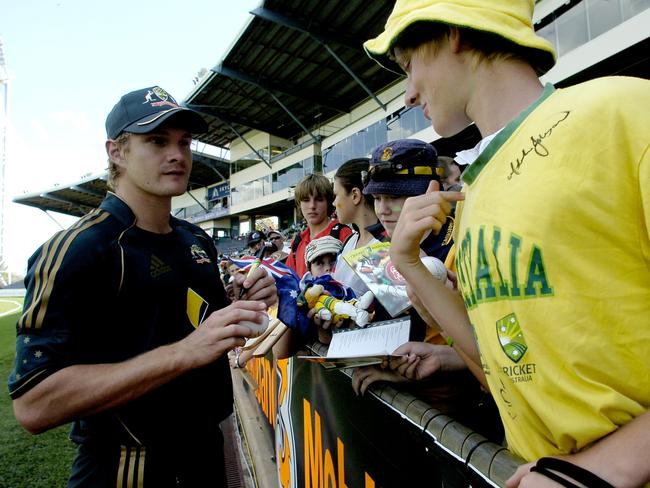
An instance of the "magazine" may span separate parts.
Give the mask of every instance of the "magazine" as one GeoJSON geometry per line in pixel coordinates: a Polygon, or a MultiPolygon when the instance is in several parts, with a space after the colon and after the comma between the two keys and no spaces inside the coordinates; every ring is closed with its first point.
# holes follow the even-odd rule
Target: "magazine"
{"type": "Polygon", "coordinates": [[[379,242],[351,251],[342,257],[367,286],[381,304],[392,317],[398,316],[411,306],[406,289],[406,281],[391,262],[389,254],[390,242],[379,242]]]}
{"type": "Polygon", "coordinates": [[[364,328],[339,329],[335,330],[326,356],[296,356],[300,359],[305,359],[322,364],[326,368],[349,368],[379,364],[388,359],[399,357],[392,354],[394,350],[404,343],[408,342],[410,330],[410,318],[406,318],[389,320],[370,324],[364,328]]]}

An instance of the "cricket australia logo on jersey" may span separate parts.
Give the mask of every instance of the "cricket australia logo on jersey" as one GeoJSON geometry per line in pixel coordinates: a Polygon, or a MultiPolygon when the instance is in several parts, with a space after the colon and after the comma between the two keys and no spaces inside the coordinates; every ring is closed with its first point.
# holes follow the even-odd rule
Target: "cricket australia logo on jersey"
{"type": "Polygon", "coordinates": [[[508,358],[517,364],[523,357],[528,349],[519,323],[514,313],[504,317],[496,322],[497,334],[501,348],[508,358]]]}
{"type": "Polygon", "coordinates": [[[199,246],[195,244],[190,247],[192,257],[197,264],[210,263],[211,261],[206,252],[206,251],[199,246]]]}
{"type": "MultiPolygon", "coordinates": [[[[496,302],[511,302],[545,298],[554,296],[554,289],[549,278],[542,247],[514,233],[504,235],[499,227],[480,226],[476,229],[467,229],[459,242],[456,262],[458,281],[466,307],[471,311],[479,308],[482,304],[496,302]]],[[[500,370],[514,382],[525,382],[532,381],[537,364],[524,361],[528,348],[519,318],[515,313],[511,312],[496,320],[496,338],[507,361],[497,360],[500,370]]],[[[487,325],[474,323],[479,327],[487,325]]]]}
{"type": "Polygon", "coordinates": [[[524,357],[528,349],[524,335],[518,320],[515,314],[511,313],[496,321],[496,331],[500,346],[503,352],[514,364],[502,364],[501,369],[514,383],[532,381],[534,375],[536,371],[536,363],[519,363],[524,357]]]}

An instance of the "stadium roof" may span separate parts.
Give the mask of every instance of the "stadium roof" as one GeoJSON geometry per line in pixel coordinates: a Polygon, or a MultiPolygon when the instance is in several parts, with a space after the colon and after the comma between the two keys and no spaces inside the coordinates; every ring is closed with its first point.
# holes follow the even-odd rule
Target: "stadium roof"
{"type": "MultiPolygon", "coordinates": [[[[68,215],[80,217],[99,206],[107,191],[107,172],[88,176],[75,183],[56,186],[49,190],[22,195],[14,198],[14,202],[38,208],[45,211],[52,211],[68,215]]],[[[193,165],[188,190],[209,186],[229,178],[229,162],[224,159],[197,153],[193,153],[193,165]]]]}
{"type": "Polygon", "coordinates": [[[228,148],[231,142],[252,128],[290,140],[305,135],[317,136],[317,129],[326,122],[352,109],[369,98],[383,106],[374,94],[401,78],[399,74],[385,70],[365,54],[362,45],[364,41],[380,33],[394,4],[394,0],[264,0],[261,6],[251,12],[254,16],[224,58],[184,101],[187,105],[203,113],[210,123],[210,130],[198,138],[201,142],[228,148]]]}
{"type": "MultiPolygon", "coordinates": [[[[318,136],[318,128],[370,98],[381,105],[374,94],[400,79],[401,75],[383,69],[364,53],[362,43],[380,33],[395,0],[264,0],[258,8],[252,11],[253,17],[222,60],[195,88],[184,103],[203,113],[210,124],[209,131],[199,137],[199,141],[228,149],[231,142],[254,128],[290,140],[306,135],[318,136]]],[[[15,202],[79,217],[99,205],[106,191],[105,174],[89,177],[66,187],[59,186],[47,191],[15,197],[15,202]]],[[[556,82],[557,86],[566,86],[598,76],[612,74],[650,78],[649,37],[566,78],[556,82]]],[[[229,177],[230,171],[229,161],[195,154],[189,189],[211,185],[229,177]]],[[[451,154],[456,147],[468,147],[480,135],[471,127],[450,139],[437,141],[436,146],[441,154],[451,154]]]]}
{"type": "Polygon", "coordinates": [[[106,172],[100,174],[89,176],[73,184],[62,186],[56,186],[49,190],[22,195],[14,198],[14,202],[38,208],[45,211],[52,211],[68,215],[80,217],[99,206],[105,195],[107,190],[106,181],[106,172]]]}

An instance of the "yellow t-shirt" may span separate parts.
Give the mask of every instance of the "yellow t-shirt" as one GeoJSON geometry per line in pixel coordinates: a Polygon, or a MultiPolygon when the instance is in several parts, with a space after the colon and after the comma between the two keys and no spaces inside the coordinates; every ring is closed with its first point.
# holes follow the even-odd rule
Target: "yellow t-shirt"
{"type": "Polygon", "coordinates": [[[610,76],[556,91],[549,85],[537,102],[502,130],[464,175],[466,196],[458,224],[456,265],[461,289],[478,340],[487,379],[502,416],[510,449],[527,460],[580,450],[638,416],[650,407],[650,130],[650,81],[610,76]]]}

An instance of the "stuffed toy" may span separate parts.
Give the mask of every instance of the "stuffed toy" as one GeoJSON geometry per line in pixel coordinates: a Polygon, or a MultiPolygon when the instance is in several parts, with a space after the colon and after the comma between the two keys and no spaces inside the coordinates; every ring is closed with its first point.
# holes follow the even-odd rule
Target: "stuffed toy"
{"type": "Polygon", "coordinates": [[[323,320],[337,322],[343,319],[350,319],[355,322],[358,326],[363,327],[369,323],[371,319],[371,314],[367,309],[372,303],[374,296],[369,290],[359,299],[344,300],[336,298],[325,291],[324,285],[318,284],[313,284],[306,289],[303,293],[305,303],[309,310],[315,309],[315,315],[323,320]]]}

